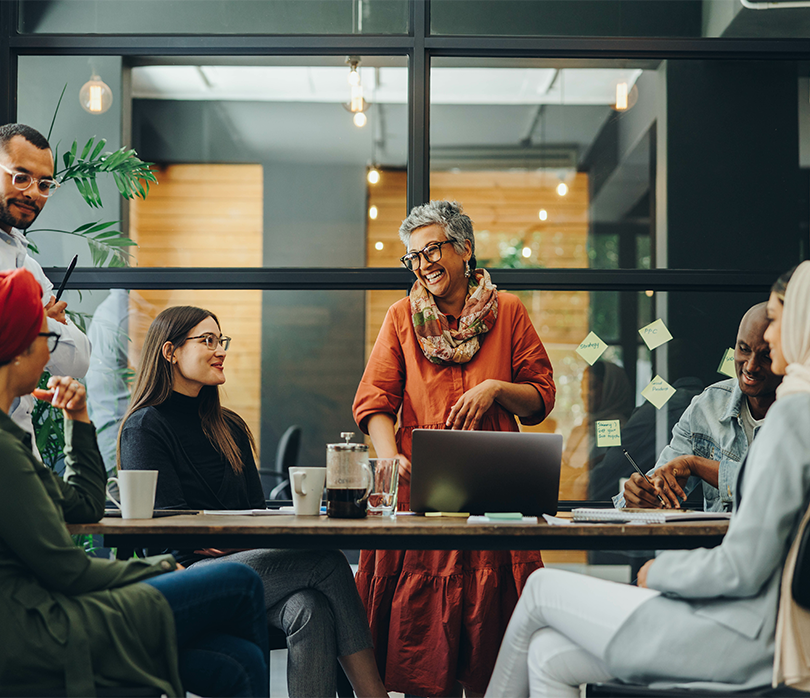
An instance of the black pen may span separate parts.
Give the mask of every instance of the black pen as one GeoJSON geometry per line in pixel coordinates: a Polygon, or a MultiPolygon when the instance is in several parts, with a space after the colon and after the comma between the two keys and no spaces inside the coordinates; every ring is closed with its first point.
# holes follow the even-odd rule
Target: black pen
{"type": "MultiPolygon", "coordinates": [[[[633,459],[625,448],[622,448],[623,453],[636,471],[654,488],[653,484],[647,476],[640,468],[633,459]]],[[[666,503],[660,494],[655,493],[661,503],[666,509],[666,503]]]]}
{"type": "Polygon", "coordinates": [[[66,287],[67,282],[73,271],[77,263],[78,259],[78,253],[72,259],[68,267],[57,292],[56,297],[56,302],[59,301],[66,287]]]}

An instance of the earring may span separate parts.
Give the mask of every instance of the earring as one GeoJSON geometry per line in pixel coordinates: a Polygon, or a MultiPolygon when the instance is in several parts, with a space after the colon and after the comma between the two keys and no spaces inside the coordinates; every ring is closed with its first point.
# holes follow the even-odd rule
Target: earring
{"type": "Polygon", "coordinates": [[[465,261],[465,277],[469,278],[471,274],[470,266],[469,265],[469,261],[465,261]]]}

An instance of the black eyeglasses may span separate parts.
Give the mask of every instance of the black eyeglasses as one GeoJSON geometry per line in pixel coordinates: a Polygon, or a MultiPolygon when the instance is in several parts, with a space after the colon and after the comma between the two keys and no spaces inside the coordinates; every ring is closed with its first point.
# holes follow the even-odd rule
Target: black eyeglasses
{"type": "Polygon", "coordinates": [[[219,336],[219,337],[212,333],[207,333],[202,335],[191,337],[187,337],[186,341],[193,339],[202,339],[207,348],[212,351],[216,350],[217,346],[221,344],[224,351],[227,351],[232,338],[225,336],[219,336]]]}
{"type": "Polygon", "coordinates": [[[53,353],[58,345],[60,337],[60,335],[56,333],[52,332],[47,332],[45,333],[38,333],[38,336],[45,337],[47,338],[47,341],[49,352],[53,353]]]}
{"type": "Polygon", "coordinates": [[[408,270],[414,271],[420,269],[420,257],[424,257],[427,262],[436,262],[440,260],[442,256],[442,245],[453,242],[450,240],[446,240],[442,242],[432,242],[425,246],[422,250],[408,253],[399,259],[408,270]]]}
{"type": "Polygon", "coordinates": [[[19,191],[26,191],[32,184],[36,184],[40,195],[46,198],[50,196],[61,186],[60,183],[50,178],[38,179],[27,173],[12,170],[0,163],[0,167],[11,176],[12,185],[19,191]]]}

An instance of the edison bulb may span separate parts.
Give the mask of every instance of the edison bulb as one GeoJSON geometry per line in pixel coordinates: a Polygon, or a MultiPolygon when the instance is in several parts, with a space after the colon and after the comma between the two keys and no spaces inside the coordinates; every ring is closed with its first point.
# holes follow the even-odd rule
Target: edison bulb
{"type": "Polygon", "coordinates": [[[111,90],[108,85],[102,81],[98,75],[93,75],[89,81],[82,86],[79,95],[80,104],[84,110],[92,114],[101,114],[106,112],[111,106],[113,102],[113,95],[111,90]]]}
{"type": "Polygon", "coordinates": [[[539,214],[539,218],[542,222],[543,221],[547,220],[548,216],[548,212],[544,209],[540,209],[539,214]]]}
{"type": "Polygon", "coordinates": [[[367,119],[366,115],[362,112],[358,112],[354,114],[353,121],[357,127],[362,128],[367,123],[367,119]]]}
{"type": "Polygon", "coordinates": [[[377,184],[380,180],[380,173],[375,167],[369,170],[367,177],[367,181],[371,184],[377,184]]]}
{"type": "Polygon", "coordinates": [[[568,192],[568,187],[566,183],[564,182],[560,182],[557,187],[556,191],[559,196],[565,196],[568,192]]]}
{"type": "MultiPolygon", "coordinates": [[[[378,215],[378,209],[376,205],[372,205],[369,209],[368,213],[370,218],[373,220],[377,219],[378,215]]],[[[380,244],[382,243],[377,243],[380,244]]]]}
{"type": "Polygon", "coordinates": [[[379,251],[383,250],[384,246],[385,245],[381,242],[379,241],[375,243],[375,249],[379,251]]]}
{"type": "Polygon", "coordinates": [[[522,249],[522,256],[525,258],[529,258],[531,255],[531,248],[527,246],[522,249]]]}

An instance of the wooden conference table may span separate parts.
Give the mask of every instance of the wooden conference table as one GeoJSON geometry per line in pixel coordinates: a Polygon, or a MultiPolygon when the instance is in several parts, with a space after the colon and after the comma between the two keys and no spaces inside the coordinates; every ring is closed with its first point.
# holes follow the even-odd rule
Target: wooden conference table
{"type": "Polygon", "coordinates": [[[180,515],[143,520],[128,520],[106,517],[96,524],[72,524],[68,526],[70,534],[101,535],[105,547],[162,549],[205,548],[313,548],[324,547],[348,549],[543,550],[624,550],[683,549],[717,546],[728,528],[728,521],[696,521],[680,523],[631,525],[622,523],[600,524],[587,523],[558,526],[548,525],[541,519],[539,524],[469,524],[462,518],[401,515],[394,518],[372,517],[356,520],[280,515],[264,516],[180,515]]]}

